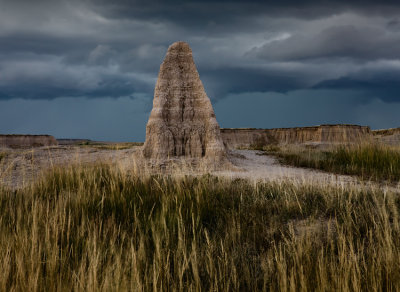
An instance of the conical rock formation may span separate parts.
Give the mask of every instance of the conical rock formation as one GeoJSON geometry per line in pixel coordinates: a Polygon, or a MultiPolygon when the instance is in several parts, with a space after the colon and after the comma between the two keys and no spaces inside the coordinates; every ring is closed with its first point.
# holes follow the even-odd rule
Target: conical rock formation
{"type": "Polygon", "coordinates": [[[204,159],[218,164],[226,160],[226,154],[219,127],[210,100],[206,94],[194,62],[191,49],[186,42],[176,42],[169,47],[164,60],[161,65],[155,89],[152,111],[146,129],[146,139],[143,150],[143,156],[148,159],[163,161],[173,158],[183,158],[187,160],[204,159]]]}

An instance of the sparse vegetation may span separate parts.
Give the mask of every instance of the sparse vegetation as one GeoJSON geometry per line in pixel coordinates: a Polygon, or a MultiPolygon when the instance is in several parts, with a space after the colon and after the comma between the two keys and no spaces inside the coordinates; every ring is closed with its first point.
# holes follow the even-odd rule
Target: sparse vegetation
{"type": "Polygon", "coordinates": [[[357,175],[363,179],[370,180],[378,180],[376,181],[386,180],[397,183],[400,179],[400,148],[381,144],[361,144],[359,145],[344,145],[328,150],[324,150],[309,148],[282,148],[280,151],[268,152],[277,156],[280,160],[283,163],[295,166],[314,168],[336,173],[352,175],[357,175]]]}
{"type": "Polygon", "coordinates": [[[394,291],[400,289],[400,200],[397,194],[370,189],[299,185],[280,183],[254,184],[244,180],[220,179],[212,176],[175,178],[167,177],[142,177],[126,174],[108,165],[85,167],[66,167],[52,170],[48,175],[28,188],[16,191],[0,190],[0,290],[34,290],[50,291],[54,290],[157,291],[165,290],[191,291],[196,290],[217,291],[260,290],[283,291],[291,290],[312,291],[394,291]]]}
{"type": "Polygon", "coordinates": [[[141,146],[145,143],[141,142],[132,142],[112,143],[106,143],[96,142],[86,141],[81,143],[80,142],[79,146],[86,146],[100,150],[122,150],[129,149],[133,147],[141,146]]]}
{"type": "Polygon", "coordinates": [[[5,158],[6,158],[8,154],[5,152],[0,152],[0,162],[5,158]]]}

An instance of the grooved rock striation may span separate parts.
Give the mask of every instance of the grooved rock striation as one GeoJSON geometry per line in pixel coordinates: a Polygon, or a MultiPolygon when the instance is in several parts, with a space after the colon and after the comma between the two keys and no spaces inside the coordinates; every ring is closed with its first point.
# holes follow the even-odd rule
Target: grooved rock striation
{"type": "Polygon", "coordinates": [[[172,158],[199,159],[205,158],[216,163],[226,160],[226,151],[221,137],[220,128],[217,122],[210,100],[206,94],[194,62],[191,49],[186,42],[176,42],[169,47],[163,63],[161,64],[154,95],[153,106],[146,128],[146,139],[143,150],[143,156],[148,159],[163,160],[172,158]]]}
{"type": "Polygon", "coordinates": [[[394,145],[400,145],[400,128],[392,128],[390,129],[373,130],[372,132],[373,134],[375,139],[383,143],[394,145]]]}
{"type": "Polygon", "coordinates": [[[321,125],[319,126],[307,127],[287,128],[265,129],[221,129],[222,137],[225,144],[228,148],[235,148],[257,146],[261,146],[273,144],[292,144],[315,143],[329,144],[336,143],[355,143],[365,141],[369,141],[372,137],[370,128],[366,126],[350,125],[321,125]]]}

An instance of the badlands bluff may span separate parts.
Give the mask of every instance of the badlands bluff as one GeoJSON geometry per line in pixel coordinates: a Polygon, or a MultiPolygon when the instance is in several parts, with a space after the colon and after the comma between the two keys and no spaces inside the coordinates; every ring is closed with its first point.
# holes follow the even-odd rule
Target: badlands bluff
{"type": "Polygon", "coordinates": [[[7,148],[27,148],[47,146],[57,146],[58,144],[57,140],[53,136],[47,135],[17,135],[13,134],[13,135],[0,135],[0,148],[6,147],[7,148]]]}
{"type": "Polygon", "coordinates": [[[220,128],[217,122],[210,100],[206,94],[194,62],[191,49],[186,42],[175,42],[169,47],[160,69],[154,95],[153,106],[146,128],[146,139],[143,150],[143,156],[153,161],[164,162],[170,160],[183,159],[189,162],[196,162],[203,161],[217,167],[226,162],[226,151],[221,137],[220,128]]]}

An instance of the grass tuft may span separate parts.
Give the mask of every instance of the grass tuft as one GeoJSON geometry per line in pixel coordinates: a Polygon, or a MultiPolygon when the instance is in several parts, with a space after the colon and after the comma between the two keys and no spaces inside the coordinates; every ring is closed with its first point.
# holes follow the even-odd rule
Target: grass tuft
{"type": "Polygon", "coordinates": [[[8,156],[8,153],[6,152],[0,152],[0,162],[8,156]]]}

